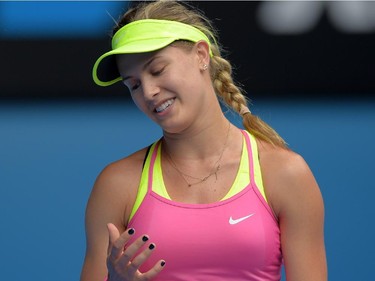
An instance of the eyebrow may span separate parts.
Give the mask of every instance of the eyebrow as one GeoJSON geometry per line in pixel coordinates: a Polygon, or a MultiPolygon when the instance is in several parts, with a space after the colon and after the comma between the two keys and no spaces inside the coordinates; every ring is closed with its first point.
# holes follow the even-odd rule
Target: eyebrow
{"type": "MultiPolygon", "coordinates": [[[[158,58],[162,57],[160,56],[155,56],[153,57],[143,65],[142,70],[145,70],[152,62],[158,58]]],[[[133,76],[126,76],[121,80],[124,81],[132,77],[133,76]]]]}

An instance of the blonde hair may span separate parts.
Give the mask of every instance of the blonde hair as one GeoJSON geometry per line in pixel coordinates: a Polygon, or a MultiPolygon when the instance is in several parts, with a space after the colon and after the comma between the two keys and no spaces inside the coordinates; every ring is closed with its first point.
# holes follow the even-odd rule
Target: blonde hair
{"type": "Polygon", "coordinates": [[[212,82],[216,93],[223,102],[233,110],[242,116],[244,128],[256,137],[273,145],[285,148],[287,147],[286,143],[275,130],[257,116],[248,111],[247,98],[233,80],[232,73],[232,67],[229,61],[222,57],[221,52],[221,48],[217,40],[217,33],[210,21],[200,11],[185,4],[175,1],[164,0],[153,2],[138,2],[135,6],[131,6],[128,10],[122,17],[113,31],[114,33],[123,26],[134,21],[144,19],[160,19],[178,21],[195,27],[203,32],[210,40],[210,45],[213,55],[210,62],[210,73],[212,82]]]}

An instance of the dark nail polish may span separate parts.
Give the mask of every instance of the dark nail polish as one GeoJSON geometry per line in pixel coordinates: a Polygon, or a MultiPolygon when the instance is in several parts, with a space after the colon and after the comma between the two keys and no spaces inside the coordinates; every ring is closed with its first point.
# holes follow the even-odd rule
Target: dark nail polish
{"type": "Polygon", "coordinates": [[[132,228],[128,230],[128,234],[130,235],[133,235],[135,232],[136,231],[132,228]]]}
{"type": "Polygon", "coordinates": [[[149,247],[150,250],[152,250],[156,247],[155,246],[154,244],[150,244],[149,247]]]}
{"type": "Polygon", "coordinates": [[[149,239],[147,236],[143,236],[142,239],[144,242],[148,241],[149,239]]]}
{"type": "Polygon", "coordinates": [[[165,261],[162,261],[161,264],[162,267],[164,267],[165,263],[165,261]]]}

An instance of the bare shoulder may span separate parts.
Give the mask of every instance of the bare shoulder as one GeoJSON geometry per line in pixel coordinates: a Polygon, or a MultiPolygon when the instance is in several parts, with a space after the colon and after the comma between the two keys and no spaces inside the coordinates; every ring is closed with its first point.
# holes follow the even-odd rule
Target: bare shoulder
{"type": "Polygon", "coordinates": [[[96,181],[95,187],[102,188],[103,185],[108,189],[113,189],[120,188],[121,190],[130,189],[128,188],[123,188],[139,180],[146,151],[146,148],[145,148],[134,153],[127,157],[112,163],[105,167],[99,175],[96,181]],[[121,188],[122,183],[126,183],[126,185],[121,188]]]}
{"type": "Polygon", "coordinates": [[[88,205],[88,209],[100,210],[103,215],[107,213],[109,217],[108,219],[119,227],[126,224],[126,217],[130,212],[136,197],[142,171],[143,163],[147,148],[144,148],[134,153],[127,157],[110,164],[103,169],[97,178],[91,193],[88,205]]]}
{"type": "Polygon", "coordinates": [[[264,142],[258,141],[259,156],[266,194],[276,215],[280,216],[281,212],[286,211],[289,209],[295,211],[304,204],[306,208],[311,204],[320,204],[321,198],[319,187],[311,170],[303,157],[294,151],[273,146],[264,142]]]}
{"type": "Polygon", "coordinates": [[[324,210],[323,199],[318,185],[308,165],[302,156],[290,150],[272,146],[266,143],[258,141],[259,156],[265,192],[269,203],[275,214],[278,220],[280,231],[280,236],[286,275],[286,280],[296,280],[327,281],[327,270],[324,240],[324,210]]]}

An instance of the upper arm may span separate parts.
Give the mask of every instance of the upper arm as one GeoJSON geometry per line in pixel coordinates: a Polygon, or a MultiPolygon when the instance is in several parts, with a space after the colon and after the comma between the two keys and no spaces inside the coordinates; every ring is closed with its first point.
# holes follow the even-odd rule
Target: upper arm
{"type": "Polygon", "coordinates": [[[270,201],[279,221],[281,236],[281,244],[285,267],[286,275],[288,281],[323,281],[327,280],[327,273],[324,240],[324,209],[323,200],[317,183],[310,169],[302,157],[292,152],[288,151],[280,157],[276,157],[275,161],[270,165],[272,168],[265,180],[265,186],[268,187],[270,201]]]}
{"type": "Polygon", "coordinates": [[[119,229],[120,233],[126,230],[127,218],[130,213],[137,191],[141,169],[141,162],[139,166],[139,161],[134,162],[132,159],[127,159],[120,162],[112,164],[105,168],[98,177],[95,183],[89,198],[86,209],[85,223],[86,235],[86,253],[81,275],[81,281],[103,281],[107,274],[106,262],[109,238],[107,227],[107,223],[113,223],[119,229]]]}

